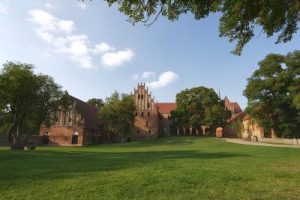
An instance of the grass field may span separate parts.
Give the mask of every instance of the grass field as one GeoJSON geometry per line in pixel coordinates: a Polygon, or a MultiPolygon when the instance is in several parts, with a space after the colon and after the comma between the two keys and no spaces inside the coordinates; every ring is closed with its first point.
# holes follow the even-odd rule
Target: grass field
{"type": "Polygon", "coordinates": [[[292,148],[264,147],[250,146],[228,143],[221,139],[211,138],[180,137],[162,138],[157,140],[122,144],[110,144],[86,147],[39,147],[34,151],[27,152],[18,151],[12,152],[5,148],[0,148],[0,199],[131,199],[237,199],[300,199],[300,149],[292,148]]]}

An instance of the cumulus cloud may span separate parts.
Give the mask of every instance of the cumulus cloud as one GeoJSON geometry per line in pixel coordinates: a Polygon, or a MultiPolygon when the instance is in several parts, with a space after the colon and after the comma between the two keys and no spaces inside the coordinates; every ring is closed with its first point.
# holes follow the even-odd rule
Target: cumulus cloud
{"type": "Polygon", "coordinates": [[[128,49],[124,51],[115,51],[115,48],[108,44],[104,42],[95,45],[91,43],[87,35],[83,34],[75,34],[76,27],[74,21],[68,20],[60,19],[47,12],[39,9],[29,10],[30,19],[27,19],[37,26],[34,29],[38,37],[48,44],[51,50],[50,54],[55,54],[63,57],[73,62],[77,63],[80,67],[87,68],[93,68],[98,65],[94,64],[95,56],[100,56],[103,64],[105,68],[114,68],[121,65],[125,62],[129,61],[133,58],[134,54],[132,50],[128,49]]]}
{"type": "Polygon", "coordinates": [[[37,25],[38,25],[37,31],[45,33],[50,34],[61,32],[70,33],[75,30],[75,25],[73,21],[69,20],[62,20],[57,18],[45,11],[38,9],[34,9],[36,10],[30,10],[29,13],[30,17],[29,20],[37,25]]]}
{"type": "Polygon", "coordinates": [[[128,50],[113,52],[109,52],[102,55],[101,61],[104,66],[108,69],[114,69],[119,66],[125,63],[126,62],[131,61],[134,56],[134,52],[130,49],[126,49],[128,50]]]}
{"type": "Polygon", "coordinates": [[[163,87],[164,87],[174,82],[178,79],[179,79],[179,76],[175,73],[171,71],[166,71],[168,72],[165,72],[159,75],[158,80],[156,81],[152,81],[154,82],[147,83],[148,86],[153,89],[157,89],[163,87]]]}
{"type": "Polygon", "coordinates": [[[106,52],[115,50],[115,48],[104,42],[100,42],[102,43],[95,45],[95,53],[104,53],[106,52]]]}

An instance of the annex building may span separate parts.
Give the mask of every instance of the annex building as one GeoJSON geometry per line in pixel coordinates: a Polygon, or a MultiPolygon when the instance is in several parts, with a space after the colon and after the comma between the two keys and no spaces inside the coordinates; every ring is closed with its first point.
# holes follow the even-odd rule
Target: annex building
{"type": "Polygon", "coordinates": [[[103,143],[106,135],[104,129],[104,123],[98,119],[98,113],[99,111],[97,107],[92,106],[85,102],[70,95],[69,96],[71,103],[67,110],[62,110],[55,112],[56,118],[56,122],[49,128],[44,127],[46,126],[41,126],[39,135],[41,136],[44,144],[64,146],[79,146],[93,144],[103,143]]]}

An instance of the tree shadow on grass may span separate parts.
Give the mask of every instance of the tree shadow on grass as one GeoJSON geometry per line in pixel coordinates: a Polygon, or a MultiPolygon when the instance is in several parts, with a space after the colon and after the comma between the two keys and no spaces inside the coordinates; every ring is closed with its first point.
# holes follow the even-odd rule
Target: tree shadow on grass
{"type": "MultiPolygon", "coordinates": [[[[131,142],[127,143],[123,143],[122,146],[127,148],[128,147],[148,147],[166,145],[171,145],[169,146],[178,145],[189,145],[194,143],[198,140],[206,140],[211,138],[209,137],[205,137],[187,136],[173,136],[171,137],[160,137],[158,140],[157,138],[144,140],[144,141],[131,142]]],[[[120,146],[120,143],[116,144],[113,145],[120,146]]],[[[112,144],[107,144],[110,145],[112,144]]]]}
{"type": "Polygon", "coordinates": [[[239,157],[246,157],[250,155],[245,154],[218,152],[213,153],[209,152],[202,152],[198,150],[166,151],[129,152],[87,152],[72,150],[68,152],[50,151],[15,152],[7,151],[0,151],[0,159],[1,163],[0,168],[0,180],[6,180],[7,182],[3,181],[0,186],[6,188],[12,185],[21,185],[27,182],[40,182],[68,178],[77,175],[96,172],[106,172],[125,169],[131,169],[142,168],[155,163],[159,165],[160,162],[164,162],[168,160],[171,162],[180,159],[210,160],[211,159],[227,159],[239,157]]]}

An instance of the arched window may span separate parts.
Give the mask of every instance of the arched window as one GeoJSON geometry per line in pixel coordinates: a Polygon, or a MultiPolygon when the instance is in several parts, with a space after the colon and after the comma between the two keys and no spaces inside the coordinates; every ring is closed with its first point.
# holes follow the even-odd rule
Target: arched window
{"type": "Polygon", "coordinates": [[[144,115],[142,111],[141,115],[143,118],[144,115]]]}
{"type": "Polygon", "coordinates": [[[136,118],[138,114],[136,111],[135,114],[136,118]]]}
{"type": "Polygon", "coordinates": [[[143,99],[143,95],[141,95],[141,99],[143,99]]]}
{"type": "Polygon", "coordinates": [[[148,112],[148,117],[150,117],[150,112],[148,112]]]}
{"type": "Polygon", "coordinates": [[[140,99],[140,95],[138,93],[138,99],[140,99]]]}
{"type": "Polygon", "coordinates": [[[147,106],[148,110],[150,107],[150,103],[148,103],[147,106]]]}
{"type": "Polygon", "coordinates": [[[146,122],[146,127],[148,127],[148,119],[146,122]]]}

